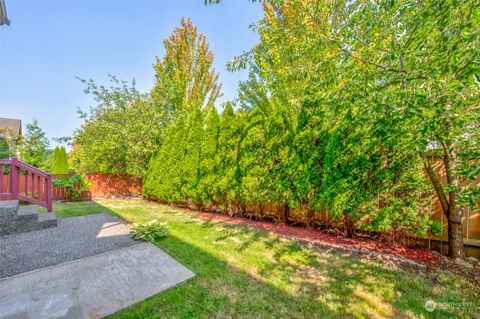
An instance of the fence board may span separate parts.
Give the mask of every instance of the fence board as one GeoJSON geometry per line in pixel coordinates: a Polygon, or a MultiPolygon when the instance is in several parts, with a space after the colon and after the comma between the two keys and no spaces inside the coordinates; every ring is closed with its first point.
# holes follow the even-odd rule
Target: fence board
{"type": "MultiPolygon", "coordinates": [[[[141,196],[142,184],[141,178],[132,176],[125,174],[101,173],[87,173],[85,176],[91,187],[81,195],[81,200],[87,200],[95,198],[100,198],[116,196],[125,196],[132,197],[141,196]]],[[[53,187],[53,200],[66,200],[66,195],[64,187],[53,187]]],[[[69,174],[65,174],[63,175],[52,175],[53,180],[58,179],[62,176],[66,176],[69,177],[73,175],[69,174]]],[[[74,185],[78,189],[81,185],[74,185]]]]}

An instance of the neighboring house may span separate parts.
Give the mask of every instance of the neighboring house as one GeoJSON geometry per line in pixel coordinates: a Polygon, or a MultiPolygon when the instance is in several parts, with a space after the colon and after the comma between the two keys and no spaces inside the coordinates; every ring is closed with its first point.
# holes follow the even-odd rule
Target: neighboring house
{"type": "Polygon", "coordinates": [[[10,22],[7,17],[5,2],[5,0],[0,0],[0,25],[5,25],[3,24],[9,25],[10,23],[10,22]]]}
{"type": "Polygon", "coordinates": [[[22,134],[22,125],[21,120],[16,119],[0,118],[0,158],[9,157],[6,155],[17,155],[17,145],[21,138],[22,134]]]}

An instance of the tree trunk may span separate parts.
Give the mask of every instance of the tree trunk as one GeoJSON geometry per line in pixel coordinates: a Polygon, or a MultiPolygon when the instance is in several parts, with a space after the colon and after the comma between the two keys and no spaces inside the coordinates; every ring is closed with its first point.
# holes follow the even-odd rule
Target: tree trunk
{"type": "Polygon", "coordinates": [[[285,224],[288,224],[289,215],[290,211],[288,204],[284,204],[281,216],[281,222],[285,224]]]}
{"type": "MultiPolygon", "coordinates": [[[[423,155],[424,161],[424,166],[442,207],[442,210],[447,219],[448,223],[449,255],[450,257],[455,258],[459,257],[462,258],[465,256],[465,250],[463,242],[462,217],[462,210],[457,207],[457,202],[458,194],[454,189],[448,193],[448,199],[444,188],[439,178],[425,155],[423,155]]],[[[450,173],[451,169],[448,154],[446,154],[443,160],[448,184],[453,184],[460,188],[460,182],[452,178],[450,173]]]]}
{"type": "Polygon", "coordinates": [[[449,217],[448,222],[448,226],[449,230],[448,234],[449,244],[449,256],[453,258],[465,258],[465,251],[463,241],[462,223],[457,221],[451,220],[449,217]]]}
{"type": "Polygon", "coordinates": [[[313,228],[314,224],[313,222],[314,214],[313,210],[309,208],[307,208],[307,214],[306,218],[307,218],[306,224],[309,229],[313,228]]]}
{"type": "Polygon", "coordinates": [[[455,203],[456,195],[455,195],[450,198],[454,201],[449,205],[447,220],[448,220],[448,228],[449,250],[449,256],[453,258],[465,258],[465,250],[463,242],[462,212],[462,210],[456,207],[455,203]]]}
{"type": "Polygon", "coordinates": [[[245,217],[247,214],[247,210],[246,203],[242,201],[240,205],[240,212],[242,217],[245,217]]]}
{"type": "Polygon", "coordinates": [[[345,211],[343,214],[343,222],[345,230],[345,234],[347,238],[352,238],[354,234],[354,224],[355,224],[352,218],[347,215],[349,214],[345,211]]]}

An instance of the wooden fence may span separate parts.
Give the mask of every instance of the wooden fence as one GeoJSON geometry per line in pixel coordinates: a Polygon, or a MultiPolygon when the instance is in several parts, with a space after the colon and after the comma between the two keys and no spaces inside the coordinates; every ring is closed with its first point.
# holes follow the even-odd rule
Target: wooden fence
{"type": "MultiPolygon", "coordinates": [[[[131,176],[124,174],[96,173],[90,173],[85,175],[90,185],[90,189],[82,194],[81,199],[84,200],[117,196],[136,197],[141,195],[142,183],[141,178],[131,176]]],[[[474,209],[465,208],[463,212],[463,226],[464,242],[467,248],[467,255],[472,256],[480,257],[480,205],[474,209]]],[[[436,195],[432,195],[431,200],[431,218],[436,221],[440,222],[443,226],[439,235],[427,238],[419,238],[415,239],[415,243],[424,247],[445,252],[448,246],[448,227],[446,218],[443,213],[438,199],[436,195]]],[[[258,218],[278,220],[285,207],[273,204],[247,203],[243,205],[247,216],[258,218]]],[[[332,225],[332,222],[327,212],[323,211],[312,216],[307,214],[301,209],[297,210],[291,209],[289,216],[289,223],[305,224],[312,221],[317,225],[332,225]]],[[[66,200],[65,191],[62,187],[53,187],[53,200],[66,200]]],[[[5,188],[9,188],[10,179],[9,174],[1,175],[0,182],[1,187],[5,188]]],[[[445,181],[442,162],[439,160],[435,160],[435,170],[445,181]]],[[[26,186],[26,179],[20,177],[19,186],[20,192],[25,192],[26,186]]],[[[40,189],[36,195],[39,199],[44,200],[46,195],[44,191],[40,189]]],[[[51,179],[58,179],[61,175],[53,175],[51,179]]],[[[480,184],[480,176],[474,183],[480,184]]],[[[237,212],[241,204],[236,204],[237,212]]],[[[229,211],[230,207],[226,207],[225,211],[229,211]]]]}
{"type": "MultiPolygon", "coordinates": [[[[81,200],[89,200],[95,198],[103,198],[117,196],[136,197],[141,195],[142,183],[140,178],[122,174],[93,173],[85,175],[90,185],[89,189],[81,195],[81,200]]],[[[9,173],[0,175],[0,199],[11,199],[2,195],[6,190],[10,189],[11,178],[9,173]]],[[[21,175],[18,182],[19,193],[25,195],[27,187],[29,190],[30,195],[33,182],[21,175]]],[[[65,188],[61,187],[52,186],[52,200],[66,200],[65,188]]],[[[46,196],[45,187],[35,188],[35,198],[41,201],[46,201],[46,196]]],[[[52,180],[59,179],[61,175],[53,175],[50,176],[52,180]]],[[[34,181],[35,186],[41,182],[34,181]]],[[[45,178],[40,177],[43,184],[45,178]]],[[[64,174],[69,178],[70,174],[64,174]]]]}
{"type": "MultiPolygon", "coordinates": [[[[234,203],[219,203],[214,207],[199,207],[207,211],[221,212],[232,214],[238,214],[248,218],[260,219],[281,222],[284,217],[285,209],[284,205],[279,205],[272,203],[234,203]]],[[[408,243],[446,253],[448,248],[448,225],[447,220],[442,210],[438,197],[433,193],[431,197],[430,204],[431,219],[438,222],[442,225],[440,234],[421,238],[407,238],[408,243]]],[[[469,208],[463,209],[463,233],[467,256],[472,256],[480,258],[480,202],[475,209],[469,208]]],[[[330,217],[327,211],[323,210],[314,214],[303,208],[289,210],[288,220],[290,224],[299,224],[303,225],[312,224],[318,227],[326,226],[327,227],[335,226],[342,227],[339,222],[334,222],[330,217]]],[[[435,172],[439,175],[446,185],[446,179],[442,160],[433,158],[435,172]]],[[[187,203],[172,203],[176,205],[192,208],[197,208],[187,203]]],[[[480,185],[480,176],[476,180],[470,183],[480,185]]]]}
{"type": "MultiPolygon", "coordinates": [[[[123,174],[101,173],[88,173],[84,175],[91,187],[81,195],[81,200],[89,200],[95,198],[104,198],[116,196],[136,197],[141,195],[142,183],[141,178],[123,174]]],[[[53,200],[66,200],[65,188],[61,187],[57,187],[53,186],[53,200]]],[[[53,180],[58,179],[62,176],[70,177],[72,174],[66,174],[64,175],[52,175],[53,180]]]]}

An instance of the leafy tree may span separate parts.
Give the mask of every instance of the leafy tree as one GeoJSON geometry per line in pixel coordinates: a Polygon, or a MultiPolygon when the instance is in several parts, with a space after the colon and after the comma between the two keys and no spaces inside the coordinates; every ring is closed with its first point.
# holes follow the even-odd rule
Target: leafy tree
{"type": "MultiPolygon", "coordinates": [[[[444,1],[432,0],[419,3],[395,2],[376,5],[367,1],[359,1],[345,8],[345,12],[350,18],[351,26],[361,23],[365,26],[353,29],[346,25],[342,30],[350,45],[346,53],[351,61],[364,70],[368,87],[366,93],[374,98],[375,104],[371,106],[387,110],[385,117],[396,119],[397,125],[383,128],[394,128],[384,132],[388,138],[391,132],[396,137],[393,144],[387,147],[386,165],[396,165],[402,160],[416,153],[416,163],[423,164],[431,184],[441,203],[442,208],[448,222],[449,252],[452,257],[464,257],[462,226],[462,206],[467,203],[472,204],[474,196],[478,195],[478,188],[464,183],[478,176],[479,141],[480,137],[478,125],[478,65],[480,36],[477,32],[480,18],[477,1],[444,1]],[[446,174],[446,183],[442,184],[429,159],[432,154],[442,159],[446,174]]],[[[419,167],[414,162],[413,165],[397,165],[397,173],[409,175],[419,167]]]]}
{"type": "Polygon", "coordinates": [[[4,159],[9,158],[11,157],[12,153],[9,146],[7,141],[6,138],[2,138],[4,137],[0,138],[0,159],[4,159]]]}
{"type": "Polygon", "coordinates": [[[175,29],[172,35],[164,41],[165,55],[160,61],[158,57],[154,67],[156,74],[156,83],[149,96],[140,93],[136,90],[134,81],[131,85],[112,76],[110,80],[114,84],[110,87],[98,85],[92,80],[80,80],[86,85],[85,94],[92,94],[97,104],[89,113],[79,111],[80,116],[85,122],[75,133],[72,149],[72,163],[75,169],[82,172],[104,172],[127,173],[145,177],[148,162],[157,149],[162,144],[169,126],[175,123],[180,111],[190,113],[196,109],[207,110],[212,108],[216,99],[219,95],[221,86],[218,82],[218,75],[213,68],[213,54],[209,48],[204,35],[200,34],[189,20],[182,19],[181,26],[175,29]]]}
{"type": "Polygon", "coordinates": [[[153,109],[153,105],[148,101],[146,96],[136,90],[134,80],[130,86],[124,81],[118,80],[115,76],[110,76],[110,81],[114,84],[108,88],[97,84],[92,80],[80,80],[87,85],[84,93],[93,95],[97,105],[91,108],[89,114],[79,110],[80,117],[85,121],[82,127],[75,132],[72,148],[72,163],[76,171],[85,172],[103,172],[126,173],[137,175],[142,175],[145,171],[145,164],[153,153],[156,147],[157,139],[161,138],[163,126],[160,114],[153,109]]]}
{"type": "Polygon", "coordinates": [[[213,191],[206,191],[204,187],[212,177],[205,176],[207,170],[212,172],[207,163],[211,163],[213,154],[215,150],[215,116],[214,103],[220,93],[221,86],[218,82],[218,75],[213,68],[213,55],[208,46],[205,36],[199,33],[190,20],[182,19],[180,27],[176,28],[171,36],[164,41],[165,54],[162,60],[158,59],[154,66],[156,73],[156,83],[151,92],[152,105],[162,110],[165,118],[166,127],[170,126],[163,142],[158,144],[156,154],[149,162],[149,167],[145,180],[144,190],[150,196],[167,200],[202,204],[207,202],[213,191]],[[209,116],[207,122],[208,129],[206,136],[205,131],[205,115],[209,116]],[[170,177],[162,181],[158,181],[159,176],[170,177]]]}
{"type": "Polygon", "coordinates": [[[186,20],[182,18],[180,27],[175,28],[170,37],[164,40],[165,54],[162,59],[157,58],[154,65],[156,81],[154,87],[151,92],[152,101],[163,109],[164,113],[174,122],[179,113],[184,112],[190,113],[198,108],[202,110],[211,108],[220,94],[221,85],[218,81],[218,74],[213,67],[213,53],[210,49],[205,36],[199,32],[190,19],[186,20]]]}
{"type": "Polygon", "coordinates": [[[49,170],[50,166],[50,162],[48,161],[49,153],[49,141],[45,133],[39,126],[37,120],[32,121],[34,122],[26,124],[26,133],[24,134],[22,143],[19,149],[20,157],[21,160],[39,169],[44,170],[49,170]]]}
{"type": "MultiPolygon", "coordinates": [[[[292,109],[309,121],[325,118],[312,136],[339,136],[341,143],[330,143],[329,150],[335,155],[319,152],[317,160],[324,182],[332,187],[318,185],[326,191],[321,198],[322,205],[329,206],[341,199],[345,202],[356,204],[345,213],[357,219],[368,212],[389,225],[412,225],[425,220],[425,214],[418,213],[414,216],[411,212],[422,207],[428,198],[423,192],[425,183],[415,183],[422,180],[418,164],[424,165],[449,222],[450,255],[463,256],[460,204],[464,201],[472,203],[479,190],[466,182],[478,175],[478,93],[477,65],[479,35],[474,31],[478,26],[478,11],[474,2],[448,2],[432,0],[419,3],[410,1],[373,3],[369,1],[339,2],[335,4],[319,1],[264,1],[265,15],[258,27],[261,41],[251,52],[232,62],[231,67],[249,64],[258,69],[257,74],[265,81],[269,97],[292,109]],[[442,185],[428,158],[433,153],[440,153],[447,171],[447,185],[442,185]],[[371,200],[374,193],[381,194],[381,206],[375,208],[371,200]],[[361,184],[366,191],[359,198],[355,192],[361,184]],[[312,100],[316,106],[312,109],[303,110],[312,100]],[[338,180],[326,175],[337,173],[341,172],[338,180]],[[356,156],[357,149],[364,153],[356,156]],[[349,194],[355,195],[353,202],[349,194]]],[[[314,124],[303,123],[307,128],[314,124]]]]}

